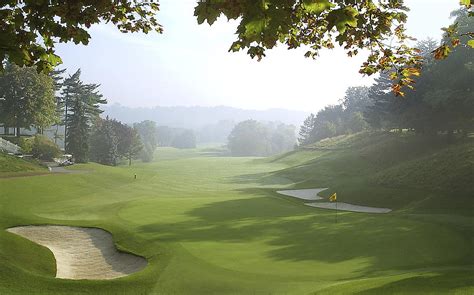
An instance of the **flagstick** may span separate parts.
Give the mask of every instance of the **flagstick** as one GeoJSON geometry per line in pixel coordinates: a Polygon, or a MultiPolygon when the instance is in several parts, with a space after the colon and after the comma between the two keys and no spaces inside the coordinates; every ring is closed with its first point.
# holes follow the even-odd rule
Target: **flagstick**
{"type": "Polygon", "coordinates": [[[335,206],[336,210],[335,211],[335,221],[337,224],[337,201],[336,199],[335,206]]]}

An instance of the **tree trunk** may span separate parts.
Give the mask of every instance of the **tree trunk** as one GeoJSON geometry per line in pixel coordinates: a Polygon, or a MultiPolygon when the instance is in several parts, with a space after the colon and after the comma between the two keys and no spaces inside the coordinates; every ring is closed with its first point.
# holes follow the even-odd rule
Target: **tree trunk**
{"type": "Polygon", "coordinates": [[[59,129],[59,124],[56,125],[56,130],[54,134],[54,142],[57,146],[57,141],[59,129]]]}
{"type": "Polygon", "coordinates": [[[19,137],[21,136],[20,131],[20,127],[16,127],[16,137],[20,138],[19,137]]]}
{"type": "Polygon", "coordinates": [[[64,129],[64,141],[63,139],[64,145],[64,150],[66,153],[68,152],[67,147],[67,128],[68,110],[68,97],[66,94],[65,99],[65,112],[64,129]]]}

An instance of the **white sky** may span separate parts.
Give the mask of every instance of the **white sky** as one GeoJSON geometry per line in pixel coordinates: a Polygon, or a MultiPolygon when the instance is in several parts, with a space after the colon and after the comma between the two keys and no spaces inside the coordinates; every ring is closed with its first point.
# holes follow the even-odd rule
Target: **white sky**
{"type": "MultiPolygon", "coordinates": [[[[267,56],[261,63],[253,60],[243,52],[227,53],[228,49],[233,41],[236,23],[221,19],[211,27],[197,24],[192,12],[197,0],[160,0],[161,10],[158,17],[165,30],[165,34],[122,34],[111,25],[96,25],[91,30],[92,39],[88,46],[80,46],[72,44],[60,44],[57,51],[64,61],[64,65],[72,75],[77,68],[81,68],[83,80],[102,84],[101,91],[110,102],[130,106],[150,106],[197,105],[206,106],[225,105],[250,109],[282,108],[314,112],[329,104],[337,103],[348,86],[371,85],[372,79],[359,75],[358,70],[363,60],[363,56],[348,58],[342,50],[324,51],[316,61],[302,57],[305,51],[299,50],[288,51],[282,46],[267,52],[267,56]]],[[[405,0],[406,5],[411,8],[408,25],[409,33],[419,39],[430,37],[438,39],[441,35],[440,28],[450,24],[449,13],[459,7],[458,0],[405,0]]]]}

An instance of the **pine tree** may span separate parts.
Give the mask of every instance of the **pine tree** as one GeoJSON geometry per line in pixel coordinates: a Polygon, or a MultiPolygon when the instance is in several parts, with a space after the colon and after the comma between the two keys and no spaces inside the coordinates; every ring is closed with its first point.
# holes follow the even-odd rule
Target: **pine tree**
{"type": "Polygon", "coordinates": [[[49,75],[53,81],[53,85],[56,101],[56,105],[57,121],[55,125],[54,132],[54,141],[56,145],[59,138],[60,139],[63,137],[59,133],[62,119],[64,112],[64,99],[60,92],[62,90],[64,81],[64,77],[62,76],[67,69],[58,70],[56,69],[49,73],[49,75]]]}
{"type": "Polygon", "coordinates": [[[80,76],[81,72],[79,68],[75,73],[64,80],[62,92],[62,101],[61,101],[64,112],[63,120],[64,128],[64,145],[66,152],[67,151],[68,142],[67,144],[68,138],[67,139],[68,132],[68,125],[70,109],[73,102],[73,97],[77,96],[80,92],[82,87],[82,83],[80,80],[80,76]]]}
{"type": "Polygon", "coordinates": [[[89,137],[89,120],[86,113],[86,109],[84,104],[81,100],[80,97],[76,97],[73,101],[70,109],[72,113],[71,115],[67,117],[66,125],[67,127],[66,140],[66,152],[73,154],[74,158],[76,162],[83,163],[88,161],[89,143],[88,145],[89,137]]]}
{"type": "Polygon", "coordinates": [[[364,116],[366,120],[371,127],[375,129],[381,129],[387,127],[391,125],[393,120],[392,116],[394,105],[394,101],[396,98],[391,92],[391,88],[392,82],[388,74],[381,74],[380,77],[376,78],[374,85],[370,87],[368,95],[371,101],[372,101],[372,105],[367,107],[366,111],[364,112],[364,116]]]}
{"type": "Polygon", "coordinates": [[[300,128],[298,141],[300,145],[304,145],[308,144],[312,142],[311,134],[314,127],[315,121],[315,116],[312,112],[305,120],[303,124],[300,128]]]}
{"type": "Polygon", "coordinates": [[[88,146],[90,127],[93,121],[96,120],[102,111],[99,106],[107,102],[97,90],[100,85],[96,84],[84,84],[80,79],[80,69],[75,74],[66,79],[64,83],[65,87],[63,91],[65,102],[65,148],[66,152],[73,154],[77,162],[88,162],[88,156],[89,144],[88,146]]]}

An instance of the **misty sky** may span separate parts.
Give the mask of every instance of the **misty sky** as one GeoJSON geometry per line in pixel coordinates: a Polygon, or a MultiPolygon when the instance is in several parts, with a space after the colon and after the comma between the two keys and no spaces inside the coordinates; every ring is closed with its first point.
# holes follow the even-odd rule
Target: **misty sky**
{"type": "MultiPolygon", "coordinates": [[[[348,58],[342,50],[323,51],[316,61],[303,58],[304,50],[286,50],[283,46],[267,52],[267,56],[261,63],[253,60],[243,52],[237,53],[227,53],[228,49],[233,41],[236,23],[222,18],[211,27],[197,24],[193,11],[196,0],[160,0],[161,10],[158,17],[165,30],[165,34],[123,34],[110,25],[96,25],[91,30],[92,39],[88,46],[80,46],[72,44],[60,44],[57,51],[62,58],[69,73],[81,68],[84,81],[102,84],[101,91],[111,103],[118,103],[128,106],[152,106],[197,105],[206,106],[225,105],[250,109],[284,108],[314,112],[329,104],[337,103],[348,86],[371,85],[372,78],[364,78],[357,72],[364,57],[348,58]]],[[[441,35],[440,28],[450,24],[449,13],[459,7],[459,0],[405,0],[406,5],[411,8],[408,25],[409,33],[419,39],[430,37],[439,39],[441,35]]]]}

